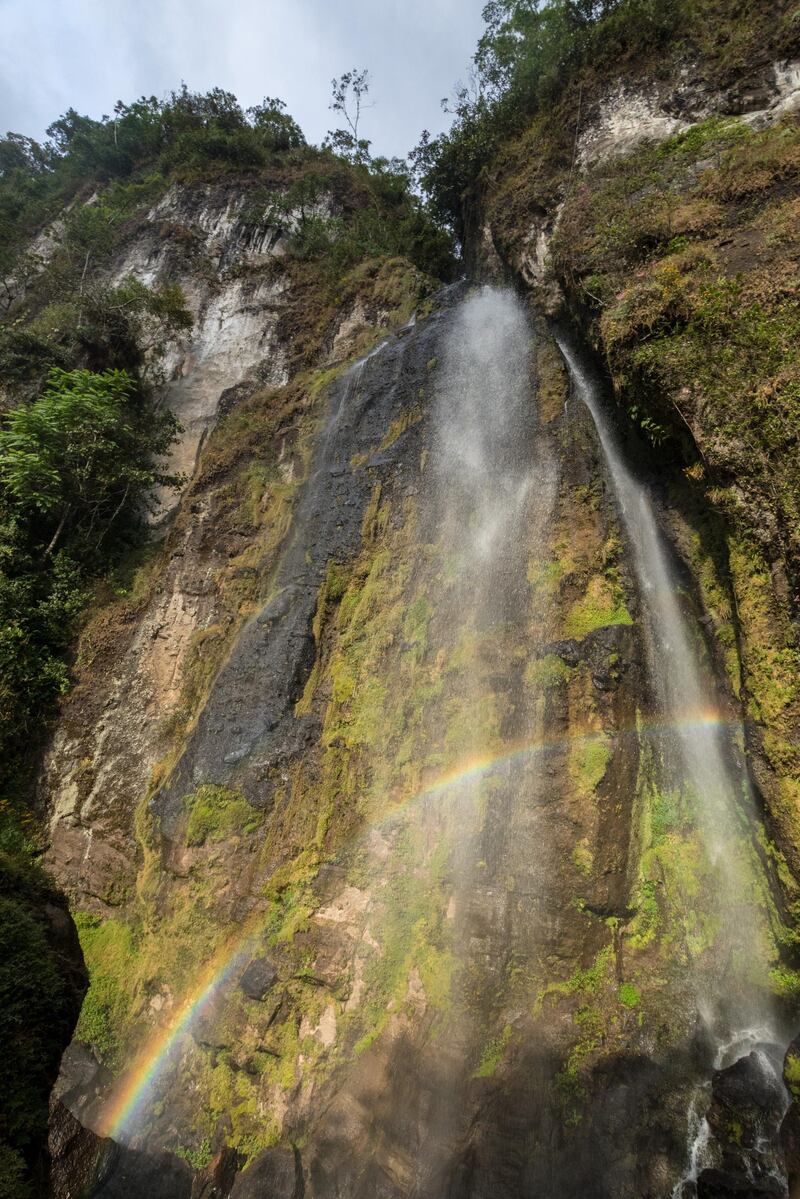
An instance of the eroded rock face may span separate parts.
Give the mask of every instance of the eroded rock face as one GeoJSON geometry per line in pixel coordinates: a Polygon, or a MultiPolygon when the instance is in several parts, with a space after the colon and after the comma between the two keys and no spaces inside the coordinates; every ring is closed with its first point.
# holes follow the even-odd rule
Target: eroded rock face
{"type": "MultiPolygon", "coordinates": [[[[282,251],[281,234],[266,221],[248,218],[247,195],[240,187],[221,185],[174,186],[149,211],[131,246],[111,270],[112,282],[118,284],[131,277],[153,288],[168,283],[179,283],[195,322],[189,332],[150,356],[146,372],[158,383],[166,405],[175,413],[184,428],[169,463],[171,472],[191,478],[201,443],[216,421],[222,395],[257,370],[260,382],[278,385],[287,381],[285,355],[276,332],[288,283],[280,272],[268,269],[282,251]]],[[[174,507],[174,496],[164,493],[162,517],[174,507]]]]}
{"type": "MultiPolygon", "coordinates": [[[[272,886],[271,931],[255,941],[229,982],[205,1004],[175,1062],[180,1083],[168,1072],[133,1146],[148,1153],[197,1142],[197,1096],[208,1092],[208,1071],[240,1095],[253,1136],[266,1126],[283,1144],[256,1157],[236,1182],[234,1193],[399,1199],[410,1194],[496,1199],[532,1192],[640,1198],[674,1179],[683,1155],[684,1080],[693,1065],[675,1026],[663,1031],[671,1053],[659,1049],[637,1020],[638,991],[627,1009],[617,998],[629,957],[618,928],[638,915],[630,889],[634,790],[644,747],[620,730],[635,728],[637,706],[650,702],[641,635],[621,598],[629,580],[614,548],[619,530],[587,417],[566,407],[562,375],[554,374],[535,419],[523,380],[514,438],[504,437],[518,481],[528,477],[532,434],[537,429],[534,487],[516,487],[527,516],[511,532],[496,573],[497,611],[480,599],[476,627],[456,621],[446,558],[463,535],[456,522],[442,541],[441,502],[424,471],[438,444],[433,419],[437,363],[458,312],[456,291],[427,323],[407,332],[335,386],[268,600],[242,629],[203,706],[170,780],[154,801],[161,869],[156,926],[175,909],[197,905],[199,880],[209,880],[197,918],[209,910],[220,929],[244,924],[272,886]],[[436,766],[414,767],[414,759],[471,741],[478,710],[467,698],[476,685],[501,743],[535,742],[533,751],[502,768],[485,810],[436,788],[436,766]],[[189,846],[184,797],[199,784],[246,796],[258,818],[256,831],[189,846]],[[581,1072],[564,1073],[574,1038],[586,1019],[601,1022],[581,1072]],[[552,547],[569,546],[570,564],[554,605],[547,600],[552,547]],[[449,997],[456,953],[477,1000],[451,1012],[449,997]],[[586,726],[600,747],[596,762],[581,751],[586,726]],[[401,745],[412,729],[411,776],[399,784],[408,762],[401,745]],[[328,848],[305,864],[318,839],[328,848]],[[393,815],[393,799],[413,798],[393,815]],[[301,1157],[285,1147],[302,1140],[301,1157]],[[595,569],[605,553],[607,576],[595,569]]],[[[183,985],[173,976],[148,983],[143,1029],[169,1028],[183,985]]],[[[85,1079],[74,1069],[69,1103],[91,1126],[111,1088],[89,1063],[85,1079]]],[[[220,1109],[211,1128],[215,1151],[232,1134],[229,1113],[220,1109]]],[[[219,530],[209,525],[191,559],[197,570],[201,545],[218,554],[219,530]]],[[[118,784],[119,812],[131,801],[131,770],[118,784]]],[[[137,697],[121,690],[119,729],[137,697]]],[[[676,981],[674,1020],[690,1019],[676,981]]],[[[172,952],[167,938],[153,960],[172,952]]]]}
{"type": "Polygon", "coordinates": [[[687,63],[674,78],[664,82],[632,85],[620,80],[588,115],[577,142],[577,159],[583,169],[598,166],[612,158],[624,157],[645,143],[657,143],[684,132],[712,114],[742,116],[755,128],[761,129],[795,111],[800,104],[800,65],[796,62],[775,62],[755,69],[752,78],[741,78],[726,91],[720,91],[709,85],[699,64],[687,63]]]}

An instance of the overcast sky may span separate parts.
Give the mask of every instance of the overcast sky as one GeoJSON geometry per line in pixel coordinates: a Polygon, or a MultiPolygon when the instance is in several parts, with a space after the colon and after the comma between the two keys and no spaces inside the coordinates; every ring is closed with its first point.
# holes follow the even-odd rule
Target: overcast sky
{"type": "Polygon", "coordinates": [[[485,0],[0,0],[0,135],[10,130],[41,138],[47,125],[69,107],[94,117],[111,112],[116,99],[129,101],[143,94],[162,96],[184,80],[193,91],[219,86],[234,92],[246,107],[268,95],[282,98],[310,141],[320,141],[335,118],[328,110],[331,78],[355,66],[371,70],[373,107],[364,115],[363,134],[373,140],[373,153],[404,155],[416,142],[423,127],[437,133],[449,123],[439,104],[466,75],[482,26],[481,13],[485,0]]]}

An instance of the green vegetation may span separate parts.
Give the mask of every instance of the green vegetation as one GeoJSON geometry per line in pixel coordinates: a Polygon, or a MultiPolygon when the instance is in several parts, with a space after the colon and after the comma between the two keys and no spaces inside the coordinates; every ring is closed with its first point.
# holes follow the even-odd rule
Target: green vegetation
{"type": "Polygon", "coordinates": [[[157,411],[124,371],[52,370],[41,396],[10,411],[0,432],[0,709],[2,785],[8,789],[40,738],[53,701],[69,684],[64,658],[92,576],[118,562],[123,551],[141,539],[150,490],[157,484],[168,486],[176,482],[156,465],[176,435],[176,422],[169,412],[157,411]]]}
{"type": "Polygon", "coordinates": [[[611,748],[607,739],[601,732],[578,740],[570,744],[569,769],[580,793],[588,797],[592,796],[605,775],[611,756],[611,748]]]}
{"type": "MultiPolygon", "coordinates": [[[[510,155],[528,161],[529,177],[516,180],[518,196],[508,192],[509,219],[551,195],[555,175],[560,183],[573,179],[575,130],[580,127],[583,111],[609,79],[626,69],[629,78],[643,73],[660,75],[690,47],[702,53],[707,71],[723,81],[738,69],[745,71],[756,53],[769,47],[775,59],[790,57],[796,42],[796,25],[788,14],[778,22],[768,0],[748,0],[744,8],[727,0],[670,0],[669,4],[655,0],[493,0],[484,7],[486,27],[474,58],[474,86],[459,88],[448,108],[454,119],[450,130],[432,139],[426,131],[411,158],[436,215],[464,235],[466,206],[491,182],[495,201],[505,192],[503,170],[510,155]]],[[[528,225],[520,219],[516,233],[524,238],[528,225]]],[[[624,222],[623,211],[613,217],[624,222]]]]}
{"type": "Polygon", "coordinates": [[[634,622],[627,608],[621,588],[617,580],[606,575],[595,575],[590,579],[584,596],[577,600],[567,614],[564,621],[564,636],[580,640],[598,629],[615,625],[630,625],[634,622]]]}
{"type": "Polygon", "coordinates": [[[786,1056],[784,1064],[783,1075],[784,1081],[794,1097],[796,1098],[800,1097],[800,1057],[791,1048],[786,1056]]]}
{"type": "Polygon", "coordinates": [[[75,920],[90,980],[90,987],[84,1000],[76,1033],[77,1037],[93,1047],[105,1064],[113,1068],[120,1046],[120,1027],[129,1010],[131,998],[130,991],[136,950],[130,926],[124,921],[112,918],[104,920],[90,914],[76,913],[75,920]]]}
{"type": "Polygon", "coordinates": [[[571,671],[569,666],[558,655],[548,654],[541,658],[532,660],[527,666],[525,672],[525,680],[531,686],[546,689],[553,687],[569,679],[571,671]]]}
{"type": "Polygon", "coordinates": [[[213,1158],[213,1153],[210,1140],[208,1138],[204,1138],[196,1149],[179,1146],[172,1151],[184,1160],[188,1162],[191,1167],[196,1170],[203,1170],[210,1164],[213,1158]]]}
{"type": "Polygon", "coordinates": [[[257,829],[264,815],[256,809],[239,793],[220,786],[204,784],[183,801],[189,814],[186,835],[187,845],[200,846],[209,841],[220,841],[239,834],[246,836],[257,829]]]}
{"type": "Polygon", "coordinates": [[[399,830],[395,844],[396,869],[392,873],[384,890],[378,924],[381,952],[368,965],[365,972],[368,1000],[353,1018],[361,1033],[353,1048],[357,1054],[368,1048],[384,1028],[392,1011],[404,1003],[412,970],[417,970],[429,1009],[441,1013],[449,1009],[455,959],[449,944],[449,932],[444,922],[445,896],[448,850],[446,842],[439,846],[430,861],[412,869],[411,865],[416,859],[412,848],[421,849],[420,832],[412,826],[399,830]]]}
{"type": "Polygon", "coordinates": [[[641,996],[637,987],[633,983],[627,982],[620,985],[619,990],[619,999],[621,1004],[627,1008],[633,1008],[638,1007],[641,1001],[641,996]]]}
{"type": "MultiPolygon", "coordinates": [[[[280,101],[270,99],[245,113],[229,93],[194,94],[185,87],[165,99],[118,103],[112,116],[95,122],[71,110],[51,127],[46,145],[12,134],[0,142],[0,313],[0,374],[0,770],[0,847],[22,869],[39,837],[28,806],[30,764],[44,738],[55,703],[71,685],[70,652],[88,602],[94,601],[77,668],[107,648],[152,588],[157,551],[137,576],[150,493],[174,482],[159,464],[177,432],[176,423],[142,383],[143,367],[156,385],[159,351],[192,323],[182,293],[174,283],[150,289],[130,278],[112,286],[115,266],[141,233],[148,213],[169,187],[234,179],[248,199],[240,220],[253,228],[268,222],[283,233],[288,252],[275,267],[288,281],[284,335],[296,377],[287,389],[264,389],[231,412],[205,455],[199,485],[213,492],[219,527],[253,528],[253,540],[219,575],[223,619],[196,636],[190,648],[180,706],[165,731],[178,744],[231,640],[264,586],[268,568],[287,528],[298,479],[285,479],[266,459],[274,448],[264,434],[296,427],[295,459],[302,467],[317,413],[310,410],[336,371],[314,371],[344,307],[360,305],[382,324],[403,323],[453,267],[452,238],[427,216],[404,166],[338,145],[310,148],[280,101]]],[[[220,937],[214,904],[215,866],[180,881],[178,898],[155,905],[154,835],[145,818],[140,821],[145,864],[125,920],[79,916],[81,938],[93,980],[78,1030],[110,1066],[142,1032],[145,1006],[169,988],[180,994],[199,957],[212,952],[220,937]]],[[[198,848],[252,832],[261,818],[240,795],[203,786],[187,802],[187,843],[198,848]]],[[[213,283],[218,266],[203,259],[191,229],[150,221],[196,275],[213,283]]],[[[332,809],[326,801],[303,862],[304,877],[313,875],[332,809]]],[[[407,617],[409,655],[424,655],[427,614],[419,605],[407,617]]],[[[301,894],[275,934],[291,942],[306,912],[301,894]]],[[[378,330],[366,322],[354,349],[373,344],[378,330]]],[[[364,710],[353,736],[363,743],[372,727],[364,710]]],[[[51,959],[42,952],[42,989],[49,987],[51,959]]]]}
{"type": "Polygon", "coordinates": [[[505,1025],[501,1033],[486,1045],[478,1065],[473,1074],[473,1078],[485,1078],[492,1077],[505,1056],[507,1048],[512,1036],[513,1031],[511,1025],[505,1025]]]}

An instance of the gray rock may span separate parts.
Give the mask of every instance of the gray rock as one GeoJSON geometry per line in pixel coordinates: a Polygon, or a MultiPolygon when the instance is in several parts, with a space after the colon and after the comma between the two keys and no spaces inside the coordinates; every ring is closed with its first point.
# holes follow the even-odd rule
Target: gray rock
{"type": "Polygon", "coordinates": [[[237,1179],[231,1192],[231,1199],[303,1199],[305,1191],[299,1152],[283,1148],[273,1148],[263,1152],[254,1161],[237,1179]]]}
{"type": "Polygon", "coordinates": [[[244,994],[253,1000],[262,1001],[273,986],[278,976],[277,971],[267,958],[262,957],[254,959],[249,963],[241,977],[239,985],[244,994]]]}

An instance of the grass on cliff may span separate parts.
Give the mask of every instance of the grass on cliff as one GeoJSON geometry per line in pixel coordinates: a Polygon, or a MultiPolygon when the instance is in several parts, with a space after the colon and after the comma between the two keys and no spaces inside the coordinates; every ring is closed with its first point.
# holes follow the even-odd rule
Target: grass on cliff
{"type": "Polygon", "coordinates": [[[711,118],[679,136],[594,168],[568,198],[554,243],[555,267],[588,315],[590,335],[608,363],[620,403],[649,440],[684,466],[696,503],[710,503],[723,518],[716,533],[716,566],[697,543],[690,550],[721,642],[732,683],[756,725],[759,747],[774,775],[765,782],[769,812],[794,875],[799,874],[797,801],[800,791],[800,761],[793,748],[800,713],[797,685],[798,641],[792,622],[800,573],[800,477],[795,443],[800,420],[800,226],[793,194],[800,179],[800,126],[790,117],[758,133],[737,118],[711,118]]]}

